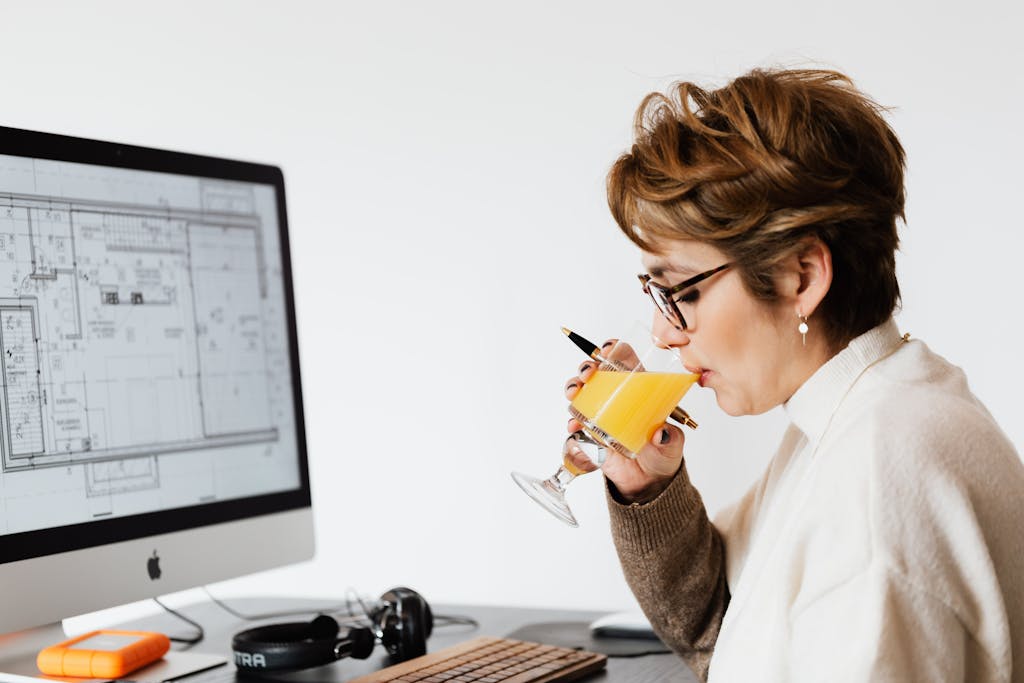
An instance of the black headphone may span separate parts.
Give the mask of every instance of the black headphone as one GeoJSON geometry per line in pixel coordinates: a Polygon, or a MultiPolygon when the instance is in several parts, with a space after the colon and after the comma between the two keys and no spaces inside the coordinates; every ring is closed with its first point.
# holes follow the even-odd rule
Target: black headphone
{"type": "Polygon", "coordinates": [[[433,629],[433,615],[425,599],[412,589],[398,586],[383,594],[378,605],[368,615],[372,627],[348,627],[340,637],[341,628],[336,619],[321,614],[309,622],[284,623],[259,627],[240,632],[232,638],[232,647],[237,670],[253,673],[303,669],[323,665],[345,657],[364,659],[370,656],[376,641],[380,640],[394,660],[402,661],[426,654],[426,641],[433,629]]]}

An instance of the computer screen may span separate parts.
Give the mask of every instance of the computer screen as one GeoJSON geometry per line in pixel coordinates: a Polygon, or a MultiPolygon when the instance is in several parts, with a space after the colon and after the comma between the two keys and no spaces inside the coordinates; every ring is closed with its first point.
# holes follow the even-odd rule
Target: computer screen
{"type": "Polygon", "coordinates": [[[278,167],[10,129],[0,129],[0,605],[0,633],[309,558],[314,551],[283,179],[278,167]]]}

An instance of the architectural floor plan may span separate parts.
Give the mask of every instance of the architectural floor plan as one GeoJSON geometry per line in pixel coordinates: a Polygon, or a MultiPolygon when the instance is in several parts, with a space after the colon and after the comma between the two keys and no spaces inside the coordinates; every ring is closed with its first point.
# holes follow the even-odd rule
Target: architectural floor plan
{"type": "Polygon", "coordinates": [[[172,459],[194,454],[177,476],[210,476],[206,494],[211,500],[247,487],[236,482],[225,488],[215,481],[225,470],[200,464],[223,454],[231,454],[238,476],[245,478],[245,459],[273,457],[283,434],[294,441],[290,416],[290,371],[272,188],[151,173],[141,181],[110,168],[98,179],[92,167],[0,157],[0,177],[20,181],[0,184],[0,455],[7,508],[58,488],[79,498],[74,516],[117,514],[114,496],[166,487],[165,505],[174,505],[173,481],[163,478],[172,459]],[[18,173],[32,175],[31,187],[18,173]],[[21,473],[37,475],[19,482],[21,473]]]}

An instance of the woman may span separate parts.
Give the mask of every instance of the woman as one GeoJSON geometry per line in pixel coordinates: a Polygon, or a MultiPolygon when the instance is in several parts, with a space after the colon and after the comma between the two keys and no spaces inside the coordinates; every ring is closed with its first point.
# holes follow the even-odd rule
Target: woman
{"type": "MultiPolygon", "coordinates": [[[[836,71],[754,71],[713,92],[682,82],[670,95],[650,94],[637,112],[635,145],[615,163],[607,179],[610,208],[621,229],[642,249],[643,287],[655,302],[654,334],[672,346],[729,415],[753,415],[783,404],[791,423],[765,473],[739,501],[710,521],[685,469],[683,432],[667,423],[633,461],[611,453],[601,468],[606,475],[613,536],[628,583],[658,633],[701,677],[718,681],[1024,681],[1024,467],[1012,444],[969,390],[963,373],[909,335],[901,335],[891,317],[900,297],[895,273],[896,221],[904,216],[904,150],[874,103],[836,71]]],[[[586,363],[566,391],[570,400],[595,369],[586,363]]]]}

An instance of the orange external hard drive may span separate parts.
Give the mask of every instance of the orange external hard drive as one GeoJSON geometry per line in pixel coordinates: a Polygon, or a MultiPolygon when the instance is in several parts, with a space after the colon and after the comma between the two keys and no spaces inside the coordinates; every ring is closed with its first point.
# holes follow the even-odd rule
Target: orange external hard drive
{"type": "Polygon", "coordinates": [[[37,666],[42,673],[53,676],[117,679],[162,657],[170,649],[170,640],[164,634],[137,631],[97,630],[41,650],[37,657],[37,666]]]}

